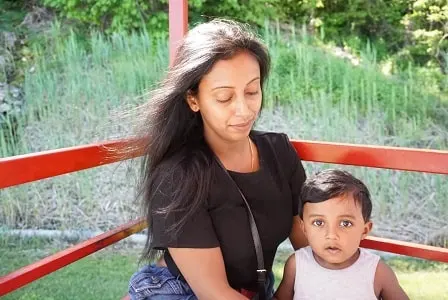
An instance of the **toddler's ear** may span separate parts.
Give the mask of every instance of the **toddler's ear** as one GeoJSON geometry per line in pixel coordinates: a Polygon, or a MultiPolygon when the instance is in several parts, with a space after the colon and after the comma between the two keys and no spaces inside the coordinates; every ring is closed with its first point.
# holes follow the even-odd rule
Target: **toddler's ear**
{"type": "Polygon", "coordinates": [[[362,239],[366,238],[367,236],[370,232],[372,230],[373,224],[371,221],[369,221],[364,224],[364,230],[362,235],[362,239]]]}

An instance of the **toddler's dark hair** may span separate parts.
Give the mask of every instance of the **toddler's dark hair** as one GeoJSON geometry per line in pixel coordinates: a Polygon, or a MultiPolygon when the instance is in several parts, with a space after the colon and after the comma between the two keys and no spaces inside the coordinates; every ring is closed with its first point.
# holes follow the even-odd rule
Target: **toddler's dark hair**
{"type": "Polygon", "coordinates": [[[348,172],[336,169],[328,169],[315,174],[315,175],[306,180],[302,188],[300,197],[299,214],[302,219],[303,217],[303,208],[306,203],[318,203],[337,197],[348,194],[352,195],[356,203],[361,205],[362,213],[365,222],[370,220],[372,208],[372,204],[369,191],[363,182],[352,175],[348,172]]]}

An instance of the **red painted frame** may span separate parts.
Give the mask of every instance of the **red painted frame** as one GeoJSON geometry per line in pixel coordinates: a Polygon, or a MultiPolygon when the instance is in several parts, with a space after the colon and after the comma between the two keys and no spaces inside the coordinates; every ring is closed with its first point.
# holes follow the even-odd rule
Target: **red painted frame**
{"type": "Polygon", "coordinates": [[[303,160],[318,162],[331,163],[349,165],[370,167],[391,169],[407,171],[414,171],[448,175],[448,151],[425,149],[363,145],[323,142],[296,140],[292,140],[293,145],[303,160]]]}
{"type": "MultiPolygon", "coordinates": [[[[448,175],[448,151],[372,146],[296,140],[292,142],[302,160],[311,161],[391,169],[424,172],[448,175]]],[[[116,151],[127,145],[128,140],[121,140],[54,150],[0,159],[0,188],[4,188],[115,162],[125,159],[136,157],[143,153],[136,152],[125,158],[113,155],[116,151]]],[[[65,266],[131,235],[145,228],[146,224],[142,218],[128,223],[110,231],[24,267],[0,278],[0,297],[65,266]]],[[[437,261],[448,262],[448,249],[386,239],[374,237],[369,237],[361,243],[363,247],[437,261]]],[[[187,0],[169,0],[170,52],[170,64],[173,63],[178,43],[187,31],[188,25],[188,9],[187,0]]]]}
{"type": "MultiPolygon", "coordinates": [[[[41,152],[4,158],[0,158],[0,189],[51,177],[82,170],[115,162],[121,160],[118,156],[114,154],[127,145],[125,141],[110,141],[108,142],[72,147],[41,152]]],[[[129,158],[136,157],[142,154],[137,152],[129,158]]]]}
{"type": "MultiPolygon", "coordinates": [[[[441,174],[448,174],[448,151],[376,146],[360,145],[299,140],[291,140],[292,143],[302,160],[308,161],[391,169],[441,174]]],[[[4,188],[68,173],[116,162],[124,159],[136,157],[143,153],[136,152],[128,158],[113,155],[127,145],[128,140],[121,140],[60,149],[5,158],[0,158],[0,188],[4,188]]]]}

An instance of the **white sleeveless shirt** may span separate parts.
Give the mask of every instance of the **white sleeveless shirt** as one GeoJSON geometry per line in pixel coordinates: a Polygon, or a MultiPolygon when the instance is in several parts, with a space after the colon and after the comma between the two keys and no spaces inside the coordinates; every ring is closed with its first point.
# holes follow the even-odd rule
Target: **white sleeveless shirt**
{"type": "Polygon", "coordinates": [[[333,270],[325,268],[319,265],[315,259],[310,246],[302,248],[295,252],[296,270],[294,288],[294,300],[377,300],[374,289],[374,278],[380,257],[364,249],[360,248],[360,255],[356,262],[346,268],[338,270],[333,270]]]}

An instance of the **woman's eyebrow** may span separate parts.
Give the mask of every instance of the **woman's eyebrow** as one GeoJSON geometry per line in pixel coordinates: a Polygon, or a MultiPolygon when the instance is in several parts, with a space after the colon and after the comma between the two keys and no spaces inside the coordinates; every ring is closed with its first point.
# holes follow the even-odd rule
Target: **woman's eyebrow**
{"type": "MultiPolygon", "coordinates": [[[[229,88],[234,88],[234,86],[218,86],[213,88],[212,87],[211,91],[218,89],[229,88]]],[[[257,77],[254,78],[249,81],[246,85],[247,85],[255,81],[260,79],[261,78],[257,76],[257,77]]]]}
{"type": "Polygon", "coordinates": [[[235,88],[232,86],[217,86],[219,87],[215,87],[210,90],[212,91],[217,89],[230,88],[235,88]]]}
{"type": "Polygon", "coordinates": [[[258,76],[249,81],[246,85],[247,85],[261,78],[258,76]]]}

